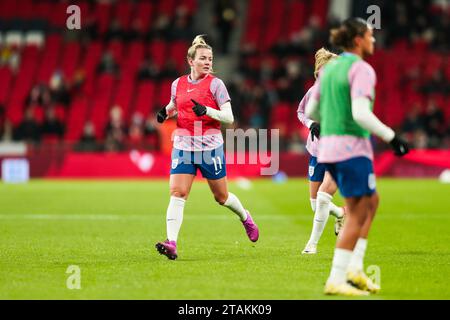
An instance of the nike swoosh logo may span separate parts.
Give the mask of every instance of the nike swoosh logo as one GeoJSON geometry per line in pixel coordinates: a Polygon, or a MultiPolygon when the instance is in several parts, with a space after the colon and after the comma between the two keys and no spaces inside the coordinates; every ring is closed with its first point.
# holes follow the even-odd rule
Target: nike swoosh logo
{"type": "Polygon", "coordinates": [[[220,170],[221,171],[215,172],[215,175],[217,175],[222,171],[220,170]]]}
{"type": "Polygon", "coordinates": [[[188,89],[187,91],[188,93],[194,91],[196,89],[192,89],[190,90],[188,89]]]}

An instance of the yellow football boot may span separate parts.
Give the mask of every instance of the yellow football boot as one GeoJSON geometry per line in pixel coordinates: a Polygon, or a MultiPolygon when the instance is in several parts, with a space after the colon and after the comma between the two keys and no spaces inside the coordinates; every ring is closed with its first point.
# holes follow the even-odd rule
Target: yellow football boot
{"type": "Polygon", "coordinates": [[[375,284],[364,272],[360,270],[358,271],[349,270],[347,273],[347,278],[350,283],[355,287],[361,290],[363,290],[372,293],[378,293],[381,289],[379,285],[375,284]]]}
{"type": "Polygon", "coordinates": [[[325,286],[324,293],[327,295],[332,295],[353,296],[368,296],[369,292],[361,290],[358,289],[346,283],[339,284],[335,284],[330,282],[327,282],[325,286]]]}

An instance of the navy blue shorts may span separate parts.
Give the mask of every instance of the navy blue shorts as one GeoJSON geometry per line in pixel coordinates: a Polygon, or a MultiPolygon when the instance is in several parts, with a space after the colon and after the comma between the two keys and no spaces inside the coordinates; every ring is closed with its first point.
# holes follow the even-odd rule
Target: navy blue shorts
{"type": "Polygon", "coordinates": [[[226,176],[226,171],[224,149],[223,151],[223,145],[213,150],[205,151],[186,151],[173,148],[172,153],[172,161],[170,174],[189,174],[196,175],[198,169],[200,169],[203,177],[207,179],[214,180],[220,179],[226,176]]]}
{"type": "Polygon", "coordinates": [[[329,172],[336,182],[342,196],[346,198],[350,197],[371,196],[376,190],[376,179],[374,174],[372,161],[366,157],[356,157],[348,160],[335,163],[329,163],[325,164],[329,172]]]}
{"type": "Polygon", "coordinates": [[[308,175],[309,181],[318,182],[323,182],[326,169],[326,168],[325,164],[319,163],[317,161],[317,157],[311,156],[310,157],[309,162],[309,166],[308,175]]]}

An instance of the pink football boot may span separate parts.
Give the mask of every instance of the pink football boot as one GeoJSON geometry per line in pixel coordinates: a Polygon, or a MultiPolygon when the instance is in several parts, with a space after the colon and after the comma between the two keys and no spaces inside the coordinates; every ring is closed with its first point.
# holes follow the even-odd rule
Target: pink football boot
{"type": "Polygon", "coordinates": [[[177,257],[177,252],[176,243],[175,241],[171,241],[167,240],[163,242],[158,242],[155,246],[159,253],[165,255],[171,260],[175,260],[177,257]]]}
{"type": "Polygon", "coordinates": [[[259,230],[257,226],[254,222],[249,212],[246,209],[247,215],[247,219],[244,221],[242,221],[249,239],[253,242],[255,242],[258,240],[259,236],[259,230]]]}

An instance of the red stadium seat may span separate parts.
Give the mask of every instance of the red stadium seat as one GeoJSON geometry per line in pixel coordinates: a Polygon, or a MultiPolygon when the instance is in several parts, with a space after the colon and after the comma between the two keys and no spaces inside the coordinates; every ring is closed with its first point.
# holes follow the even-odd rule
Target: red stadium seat
{"type": "Polygon", "coordinates": [[[182,73],[186,70],[187,66],[186,58],[188,49],[189,48],[189,44],[185,41],[179,40],[181,41],[174,41],[174,42],[170,44],[169,48],[170,58],[174,60],[180,73],[182,73]]]}
{"type": "Polygon", "coordinates": [[[69,4],[64,2],[58,2],[56,3],[52,2],[50,8],[49,6],[50,11],[48,15],[49,21],[51,25],[57,27],[62,28],[66,28],[66,22],[68,15],[66,11],[69,4]]]}
{"type": "Polygon", "coordinates": [[[123,113],[124,119],[128,120],[131,113],[131,105],[134,95],[134,89],[135,85],[134,81],[135,77],[131,76],[127,78],[126,77],[122,77],[118,85],[115,96],[114,95],[112,105],[117,105],[121,106],[123,113]]]}
{"type": "Polygon", "coordinates": [[[80,44],[77,42],[71,42],[66,44],[64,49],[62,53],[61,61],[60,65],[67,80],[72,79],[78,64],[80,58],[81,50],[80,44]]]}
{"type": "Polygon", "coordinates": [[[264,21],[265,1],[263,0],[250,0],[248,7],[252,9],[247,11],[247,21],[245,35],[242,39],[243,39],[243,43],[251,44],[255,46],[259,45],[260,38],[262,26],[266,26],[266,22],[264,21]]]}
{"type": "Polygon", "coordinates": [[[289,3],[288,4],[288,13],[289,19],[287,31],[288,36],[290,36],[294,33],[299,31],[305,26],[306,20],[306,5],[304,1],[300,0],[296,0],[289,3]]]}
{"type": "Polygon", "coordinates": [[[126,49],[125,49],[127,53],[127,58],[125,59],[121,59],[122,71],[124,73],[128,73],[135,74],[144,56],[144,44],[139,41],[138,41],[130,43],[126,49]]]}
{"type": "Polygon", "coordinates": [[[165,0],[163,1],[159,1],[158,11],[158,15],[166,15],[172,18],[175,12],[175,0],[165,0]]]}
{"type": "Polygon", "coordinates": [[[26,20],[33,18],[34,18],[34,3],[30,0],[22,0],[17,2],[17,10],[15,16],[20,18],[26,20]]]}
{"type": "Polygon", "coordinates": [[[145,117],[147,117],[153,107],[152,102],[154,101],[156,92],[156,86],[154,82],[150,81],[146,81],[140,83],[137,90],[136,95],[135,107],[134,108],[133,113],[137,112],[141,113],[145,117]]]}
{"type": "Polygon", "coordinates": [[[140,20],[141,24],[142,24],[143,30],[148,30],[151,22],[152,21],[153,9],[152,3],[144,1],[138,2],[137,9],[135,19],[140,20]]]}
{"type": "Polygon", "coordinates": [[[40,60],[39,68],[37,76],[37,81],[42,82],[48,83],[52,74],[57,68],[59,58],[61,49],[61,35],[53,34],[48,36],[46,40],[46,44],[41,61],[40,60]]]}
{"type": "Polygon", "coordinates": [[[18,1],[1,1],[0,4],[0,18],[6,19],[10,19],[16,16],[18,12],[18,1]]]}
{"type": "Polygon", "coordinates": [[[329,2],[328,0],[316,0],[311,2],[311,11],[309,15],[318,17],[320,21],[320,25],[323,27],[325,26],[328,12],[329,2]]]}
{"type": "Polygon", "coordinates": [[[133,11],[134,11],[134,2],[124,1],[118,1],[114,8],[114,17],[118,19],[120,23],[123,30],[128,30],[130,25],[131,20],[133,11]]]}
{"type": "Polygon", "coordinates": [[[267,17],[268,17],[268,21],[266,31],[263,38],[262,47],[263,50],[267,50],[271,48],[275,44],[279,38],[284,36],[283,33],[283,25],[286,13],[285,8],[284,2],[280,1],[270,1],[268,9],[270,13],[267,17]]]}
{"type": "Polygon", "coordinates": [[[122,59],[123,48],[124,46],[122,42],[122,41],[115,40],[115,41],[110,42],[108,46],[107,45],[107,50],[110,51],[113,56],[115,61],[119,63],[122,59]]]}
{"type": "Polygon", "coordinates": [[[181,3],[185,6],[187,10],[190,15],[194,14],[197,8],[197,1],[195,0],[181,0],[181,3]]]}
{"type": "Polygon", "coordinates": [[[13,84],[13,75],[11,69],[8,67],[2,66],[4,67],[0,67],[0,104],[5,104],[6,101],[9,95],[9,93],[13,84]]]}
{"type": "Polygon", "coordinates": [[[86,98],[78,98],[73,102],[69,111],[67,119],[66,128],[65,138],[70,141],[77,141],[81,137],[83,130],[84,125],[87,117],[88,107],[88,102],[86,98]]]}
{"type": "Polygon", "coordinates": [[[97,20],[99,28],[99,33],[101,34],[105,34],[109,26],[111,21],[112,5],[111,3],[107,2],[97,2],[96,5],[94,14],[97,20]]]}
{"type": "Polygon", "coordinates": [[[159,84],[158,91],[157,91],[159,94],[156,100],[158,104],[156,106],[155,103],[152,107],[153,111],[156,108],[164,106],[168,104],[170,100],[171,94],[171,86],[174,79],[172,80],[167,80],[163,81],[159,84]]]}
{"type": "Polygon", "coordinates": [[[166,44],[164,41],[160,40],[154,40],[150,45],[149,49],[151,58],[152,58],[156,65],[160,68],[162,68],[167,58],[166,48],[166,44]]]}

